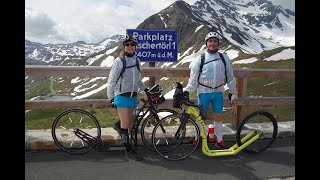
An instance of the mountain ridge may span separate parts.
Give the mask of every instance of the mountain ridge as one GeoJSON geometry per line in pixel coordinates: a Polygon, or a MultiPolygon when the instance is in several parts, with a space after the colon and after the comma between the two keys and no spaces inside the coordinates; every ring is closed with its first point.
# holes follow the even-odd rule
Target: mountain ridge
{"type": "MultiPolygon", "coordinates": [[[[220,45],[220,51],[227,53],[231,59],[235,59],[240,56],[250,55],[257,56],[265,51],[272,51],[273,49],[294,47],[294,26],[295,12],[277,5],[272,4],[272,1],[260,0],[214,0],[199,0],[193,6],[183,1],[177,1],[157,13],[152,15],[139,24],[136,29],[176,30],[178,35],[178,52],[179,57],[177,61],[172,63],[156,63],[156,67],[189,67],[192,58],[204,51],[204,37],[210,31],[217,31],[223,38],[220,45]],[[289,32],[287,37],[281,35],[289,32]]],[[[66,66],[96,66],[111,67],[112,62],[123,48],[121,42],[125,35],[115,35],[109,38],[106,38],[95,44],[88,44],[83,41],[79,41],[71,44],[42,44],[26,40],[25,61],[25,65],[43,65],[66,66]]],[[[25,88],[29,94],[37,88],[29,86],[25,88]]],[[[77,84],[84,83],[88,83],[91,79],[84,78],[77,84]]],[[[74,88],[68,88],[67,93],[74,93],[74,88]]],[[[27,77],[26,84],[32,83],[31,79],[27,77]]],[[[106,80],[103,78],[99,84],[104,84],[106,80]]],[[[78,95],[86,93],[86,91],[77,92],[78,95]]],[[[71,80],[70,78],[64,78],[65,82],[71,80]]],[[[40,78],[33,78],[39,81],[44,80],[40,78]]],[[[143,67],[148,64],[142,63],[143,67]]],[[[57,78],[56,82],[60,81],[57,78]]]]}

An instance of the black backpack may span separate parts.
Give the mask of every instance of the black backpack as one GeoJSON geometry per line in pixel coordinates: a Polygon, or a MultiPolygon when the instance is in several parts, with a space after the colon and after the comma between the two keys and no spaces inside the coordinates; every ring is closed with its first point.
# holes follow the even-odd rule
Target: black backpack
{"type": "Polygon", "coordinates": [[[203,84],[202,83],[201,84],[199,80],[202,72],[203,66],[208,63],[218,60],[221,58],[223,63],[225,67],[225,76],[226,82],[228,82],[226,68],[226,62],[222,53],[219,53],[220,58],[218,58],[213,60],[207,61],[209,62],[204,63],[205,59],[205,54],[203,54],[205,53],[201,54],[201,60],[199,73],[198,78],[198,84],[204,86],[208,88],[215,89],[223,85],[224,85],[224,83],[214,88],[211,87],[203,84]]]}
{"type": "Polygon", "coordinates": [[[121,76],[122,78],[123,76],[123,74],[127,68],[131,68],[136,66],[138,69],[140,73],[139,59],[136,57],[136,64],[131,66],[126,67],[128,66],[126,66],[126,61],[124,57],[120,57],[121,60],[123,64],[123,67],[119,77],[117,78],[116,83],[117,83],[121,76]]]}

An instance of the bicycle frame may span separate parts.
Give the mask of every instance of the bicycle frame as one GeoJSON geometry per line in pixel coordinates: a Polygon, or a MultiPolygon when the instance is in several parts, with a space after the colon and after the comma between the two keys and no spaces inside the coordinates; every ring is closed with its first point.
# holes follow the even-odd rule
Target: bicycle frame
{"type": "Polygon", "coordinates": [[[140,124],[143,119],[144,118],[148,116],[147,114],[150,113],[155,114],[154,112],[158,109],[156,109],[154,104],[150,103],[150,100],[148,99],[149,102],[145,101],[144,105],[138,110],[136,109],[134,110],[136,114],[135,117],[133,125],[130,131],[131,135],[131,138],[132,138],[134,134],[134,139],[131,139],[132,140],[135,142],[135,146],[137,143],[137,139],[138,129],[140,124]],[[139,114],[142,112],[142,115],[139,114]]]}
{"type": "MultiPolygon", "coordinates": [[[[153,115],[156,121],[159,122],[160,120],[160,119],[157,114],[158,110],[158,106],[153,102],[152,98],[152,94],[148,93],[147,94],[147,99],[142,99],[144,102],[143,106],[139,109],[138,110],[136,109],[134,110],[136,115],[135,114],[134,121],[131,131],[130,129],[131,139],[137,146],[137,144],[138,138],[137,140],[138,130],[140,125],[143,119],[148,117],[149,116],[148,113],[153,115]],[[139,114],[143,113],[142,114],[142,115],[139,114]]],[[[163,127],[161,126],[162,131],[165,131],[163,127]]]]}
{"type": "Polygon", "coordinates": [[[210,156],[221,156],[234,155],[241,151],[243,149],[248,146],[257,139],[259,138],[260,134],[259,134],[255,131],[253,131],[249,133],[244,137],[241,140],[241,142],[246,142],[239,147],[237,143],[228,149],[217,150],[213,150],[209,149],[207,141],[207,138],[205,125],[203,120],[202,117],[198,111],[198,109],[192,106],[187,106],[187,110],[186,113],[195,117],[197,117],[196,120],[200,125],[201,136],[202,140],[202,151],[205,155],[210,156]]]}

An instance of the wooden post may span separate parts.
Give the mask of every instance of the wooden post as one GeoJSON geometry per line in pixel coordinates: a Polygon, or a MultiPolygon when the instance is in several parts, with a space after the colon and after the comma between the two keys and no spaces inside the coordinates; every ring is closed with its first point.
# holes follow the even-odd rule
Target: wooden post
{"type": "MultiPolygon", "coordinates": [[[[153,87],[155,84],[155,77],[149,77],[149,88],[153,87]]],[[[154,124],[152,123],[156,123],[155,118],[156,117],[152,116],[152,119],[150,119],[149,123],[154,124]]],[[[155,62],[149,62],[149,67],[155,67],[155,62]]]]}
{"type": "MultiPolygon", "coordinates": [[[[247,77],[242,78],[240,77],[236,77],[236,84],[237,88],[236,97],[238,98],[245,97],[246,95],[247,81],[247,77]]],[[[238,105],[233,105],[233,126],[236,130],[238,127],[242,117],[241,114],[241,109],[242,107],[238,105]]]]}
{"type": "MultiPolygon", "coordinates": [[[[153,87],[155,84],[155,77],[149,77],[149,88],[153,87]]],[[[155,67],[155,62],[149,62],[149,67],[155,67]]]]}

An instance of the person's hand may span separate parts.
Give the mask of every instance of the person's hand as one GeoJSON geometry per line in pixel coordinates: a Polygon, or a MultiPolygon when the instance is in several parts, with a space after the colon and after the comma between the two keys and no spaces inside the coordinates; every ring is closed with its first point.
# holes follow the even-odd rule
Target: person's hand
{"type": "Polygon", "coordinates": [[[114,104],[114,99],[113,97],[110,101],[111,105],[112,108],[116,108],[116,106],[114,104]]]}
{"type": "Polygon", "coordinates": [[[234,100],[235,96],[234,94],[230,93],[229,93],[228,97],[231,102],[234,100]]]}

